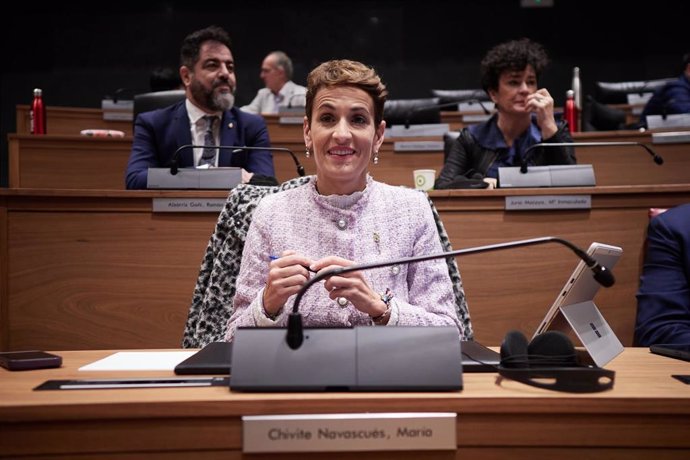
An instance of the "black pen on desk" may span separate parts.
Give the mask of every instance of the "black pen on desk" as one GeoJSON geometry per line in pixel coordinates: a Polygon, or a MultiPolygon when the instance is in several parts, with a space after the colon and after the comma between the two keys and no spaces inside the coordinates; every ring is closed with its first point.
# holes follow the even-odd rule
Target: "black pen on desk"
{"type": "MultiPolygon", "coordinates": [[[[269,258],[272,261],[280,258],[280,256],[274,255],[270,255],[269,258]]],[[[304,266],[308,271],[312,273],[316,273],[316,271],[311,269],[310,267],[306,266],[304,266]]]]}

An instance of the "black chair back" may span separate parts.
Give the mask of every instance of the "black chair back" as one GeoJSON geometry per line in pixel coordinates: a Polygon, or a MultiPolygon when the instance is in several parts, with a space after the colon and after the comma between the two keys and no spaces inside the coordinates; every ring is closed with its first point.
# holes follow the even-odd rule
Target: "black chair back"
{"type": "Polygon", "coordinates": [[[138,114],[166,107],[185,99],[185,90],[169,90],[167,91],[150,92],[148,93],[138,94],[134,96],[133,109],[133,120],[136,120],[138,114]]]}
{"type": "Polygon", "coordinates": [[[666,78],[661,79],[642,81],[608,82],[603,82],[599,81],[595,82],[595,99],[599,102],[605,104],[624,104],[628,103],[627,99],[627,95],[633,93],[638,93],[653,92],[660,87],[671,81],[675,80],[675,78],[666,78]]]}
{"type": "Polygon", "coordinates": [[[483,89],[460,89],[446,90],[432,89],[431,92],[433,96],[439,98],[439,103],[442,107],[441,110],[448,111],[454,111],[458,109],[449,105],[449,104],[470,101],[490,101],[489,97],[483,89]]]}
{"type": "Polygon", "coordinates": [[[582,131],[612,131],[626,129],[626,114],[623,110],[608,106],[597,101],[588,95],[582,115],[582,131]]]}
{"type": "Polygon", "coordinates": [[[386,100],[384,108],[384,117],[387,127],[398,125],[403,125],[408,126],[411,124],[432,124],[441,123],[439,103],[439,98],[424,98],[420,99],[408,99],[386,100]]]}

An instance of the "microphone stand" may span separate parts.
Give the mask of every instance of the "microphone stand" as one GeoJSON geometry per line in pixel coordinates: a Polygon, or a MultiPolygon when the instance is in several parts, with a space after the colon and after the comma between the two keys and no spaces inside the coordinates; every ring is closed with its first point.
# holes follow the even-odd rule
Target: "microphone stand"
{"type": "Polygon", "coordinates": [[[561,244],[572,250],[578,257],[584,261],[592,272],[595,280],[605,287],[611,287],[615,281],[613,274],[604,266],[600,264],[583,250],[569,241],[556,237],[548,236],[544,237],[463,249],[442,253],[411,257],[388,261],[360,264],[328,270],[312,277],[302,286],[295,299],[292,310],[288,317],[287,334],[286,340],[289,347],[294,350],[298,349],[302,345],[304,338],[302,319],[299,309],[299,305],[306,291],[317,282],[329,277],[360,270],[366,270],[394,265],[414,263],[430,260],[504,249],[535,245],[554,242],[561,244]]]}
{"type": "MultiPolygon", "coordinates": [[[[298,175],[301,177],[305,175],[305,170],[293,152],[287,148],[271,147],[259,147],[237,146],[226,146],[221,145],[217,146],[210,146],[214,149],[226,150],[230,149],[233,153],[237,153],[243,150],[259,150],[285,152],[290,154],[296,166],[298,175]]],[[[187,144],[179,147],[173,154],[170,161],[170,173],[173,175],[177,175],[179,171],[179,156],[181,151],[190,148],[208,148],[209,146],[201,145],[187,144]]]]}
{"type": "Polygon", "coordinates": [[[528,169],[528,161],[532,155],[528,154],[539,147],[545,147],[549,148],[554,147],[571,147],[575,148],[580,147],[620,146],[638,146],[644,148],[653,157],[653,161],[658,165],[663,165],[663,158],[656,153],[649,145],[638,142],[596,142],[546,143],[541,142],[533,145],[526,149],[524,153],[520,168],[521,173],[527,173],[528,169]]]}

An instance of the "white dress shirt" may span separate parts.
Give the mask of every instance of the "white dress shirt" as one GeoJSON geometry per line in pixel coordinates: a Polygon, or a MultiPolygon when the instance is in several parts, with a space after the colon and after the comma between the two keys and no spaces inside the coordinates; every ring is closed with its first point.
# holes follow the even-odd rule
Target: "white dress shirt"
{"type": "Polygon", "coordinates": [[[306,88],[291,81],[286,82],[277,95],[273,94],[269,88],[263,88],[258,91],[256,96],[250,104],[241,107],[240,109],[246,112],[257,114],[274,113],[279,113],[279,108],[288,107],[301,107],[305,106],[305,100],[306,88]],[[276,105],[276,98],[278,101],[276,105]]]}

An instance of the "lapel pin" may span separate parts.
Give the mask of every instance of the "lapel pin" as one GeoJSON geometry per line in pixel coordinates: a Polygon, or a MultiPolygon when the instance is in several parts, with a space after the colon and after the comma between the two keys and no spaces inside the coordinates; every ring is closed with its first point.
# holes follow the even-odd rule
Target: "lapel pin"
{"type": "Polygon", "coordinates": [[[234,126],[235,125],[231,122],[228,124],[228,128],[232,129],[234,126]]]}

